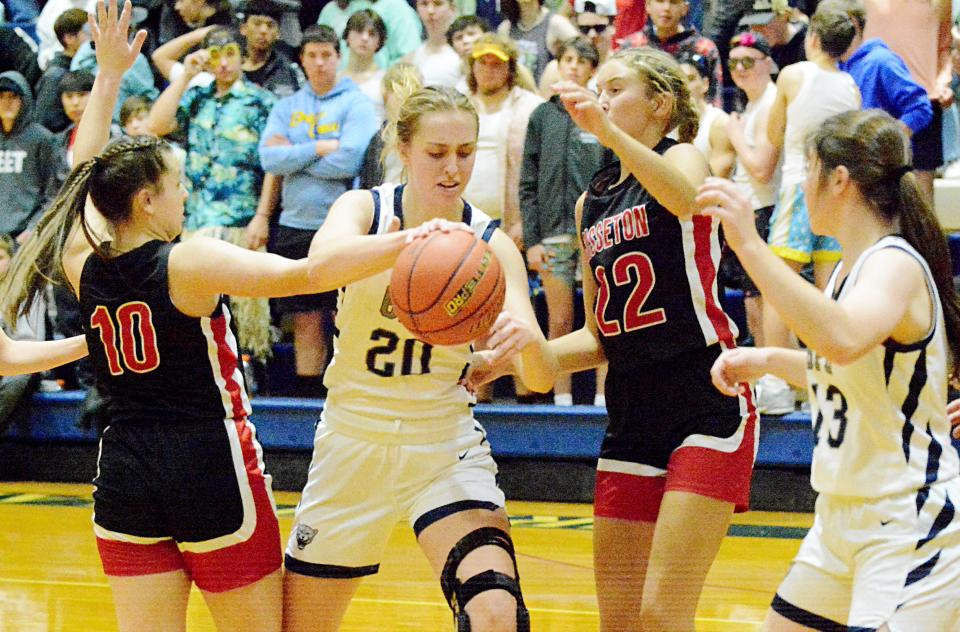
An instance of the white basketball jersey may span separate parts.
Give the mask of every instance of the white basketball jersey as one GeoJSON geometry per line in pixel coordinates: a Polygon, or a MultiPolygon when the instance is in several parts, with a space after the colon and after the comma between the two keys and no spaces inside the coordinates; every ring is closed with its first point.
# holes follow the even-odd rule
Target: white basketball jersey
{"type": "Polygon", "coordinates": [[[839,302],[857,282],[860,270],[871,254],[883,248],[898,248],[912,255],[922,265],[934,306],[931,330],[924,339],[908,346],[888,340],[847,366],[834,365],[808,349],[807,375],[815,442],[811,478],[813,488],[819,492],[835,495],[873,498],[916,491],[958,475],[960,460],[950,438],[950,425],[946,417],[948,347],[940,299],[927,263],[903,238],[888,235],[858,258],[837,296],[836,287],[840,265],[834,272],[825,291],[839,302]]]}
{"type": "MultiPolygon", "coordinates": [[[[340,288],[333,356],[323,381],[328,390],[324,416],[328,422],[350,425],[365,431],[405,434],[421,432],[429,425],[449,426],[465,416],[476,399],[458,382],[465,373],[471,358],[472,350],[469,344],[454,346],[432,346],[418,339],[398,321],[393,311],[389,293],[391,269],[340,288]],[[407,427],[407,422],[419,422],[419,430],[407,427]]],[[[374,217],[369,234],[385,234],[394,216],[399,217],[403,226],[402,201],[402,185],[384,184],[371,190],[374,201],[374,217]]],[[[499,223],[464,201],[463,222],[472,227],[479,238],[488,242],[499,223]]]]}

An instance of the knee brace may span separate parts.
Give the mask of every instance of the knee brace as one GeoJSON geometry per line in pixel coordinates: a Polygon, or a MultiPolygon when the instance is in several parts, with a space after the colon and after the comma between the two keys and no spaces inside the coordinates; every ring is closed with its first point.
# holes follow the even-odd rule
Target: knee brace
{"type": "Polygon", "coordinates": [[[530,628],[529,615],[522,598],[514,548],[508,534],[500,529],[493,527],[484,527],[473,531],[464,536],[450,551],[441,574],[441,587],[445,597],[453,613],[457,632],[471,632],[470,620],[465,608],[471,599],[481,593],[491,590],[505,590],[513,596],[517,605],[516,620],[518,632],[529,632],[530,628]],[[480,547],[489,545],[498,546],[509,554],[514,566],[514,577],[492,570],[486,570],[461,582],[456,576],[459,565],[469,553],[480,547]]]}

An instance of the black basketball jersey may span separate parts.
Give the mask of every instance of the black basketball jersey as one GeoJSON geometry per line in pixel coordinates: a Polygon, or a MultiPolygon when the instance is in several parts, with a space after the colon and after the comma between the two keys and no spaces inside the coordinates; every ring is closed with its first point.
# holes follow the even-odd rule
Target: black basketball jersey
{"type": "MultiPolygon", "coordinates": [[[[721,342],[733,347],[737,327],[721,308],[717,296],[716,272],[719,262],[718,222],[710,217],[698,216],[682,221],[659,203],[631,174],[619,184],[621,164],[617,161],[599,171],[591,184],[584,202],[581,226],[581,240],[597,289],[594,311],[601,341],[612,370],[620,371],[662,360],[721,342]]],[[[665,138],[653,149],[661,155],[677,142],[665,138]]]]}
{"type": "Polygon", "coordinates": [[[239,419],[250,414],[250,404],[245,390],[236,337],[227,303],[222,299],[209,317],[196,318],[185,315],[174,306],[169,296],[168,273],[169,254],[175,243],[152,241],[107,261],[92,253],[85,263],[80,278],[80,308],[98,388],[105,399],[110,423],[168,419],[172,422],[205,419],[239,419]]]}

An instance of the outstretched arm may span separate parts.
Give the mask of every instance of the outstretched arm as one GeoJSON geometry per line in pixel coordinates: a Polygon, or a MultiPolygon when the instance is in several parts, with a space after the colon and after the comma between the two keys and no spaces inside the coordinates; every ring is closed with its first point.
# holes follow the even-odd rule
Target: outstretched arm
{"type": "Polygon", "coordinates": [[[0,375],[10,375],[32,373],[49,369],[74,361],[87,355],[87,347],[85,337],[81,335],[61,340],[40,342],[32,341],[13,341],[0,329],[0,375]]]}
{"type": "Polygon", "coordinates": [[[140,30],[128,44],[127,37],[132,9],[130,0],[125,1],[122,13],[118,13],[117,0],[110,0],[106,7],[102,1],[97,2],[96,19],[91,15],[88,19],[99,69],[78,129],[73,149],[74,164],[80,164],[100,153],[109,140],[110,125],[122,78],[125,72],[131,68],[136,60],[147,34],[146,30],[140,30]]]}

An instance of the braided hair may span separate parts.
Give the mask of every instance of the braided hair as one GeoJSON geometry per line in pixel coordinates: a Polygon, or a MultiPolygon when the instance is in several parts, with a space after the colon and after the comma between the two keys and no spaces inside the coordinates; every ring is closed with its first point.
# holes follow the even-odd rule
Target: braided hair
{"type": "Polygon", "coordinates": [[[146,187],[157,186],[169,167],[163,158],[172,150],[166,141],[151,137],[140,136],[121,138],[109,144],[100,155],[76,165],[36,227],[34,234],[16,254],[7,275],[0,282],[0,313],[7,322],[15,322],[20,315],[28,313],[48,283],[61,284],[65,278],[62,261],[65,250],[75,230],[79,229],[99,256],[106,258],[108,254],[92,233],[84,213],[86,199],[89,195],[95,207],[111,226],[122,224],[130,218],[134,194],[146,187]]]}

